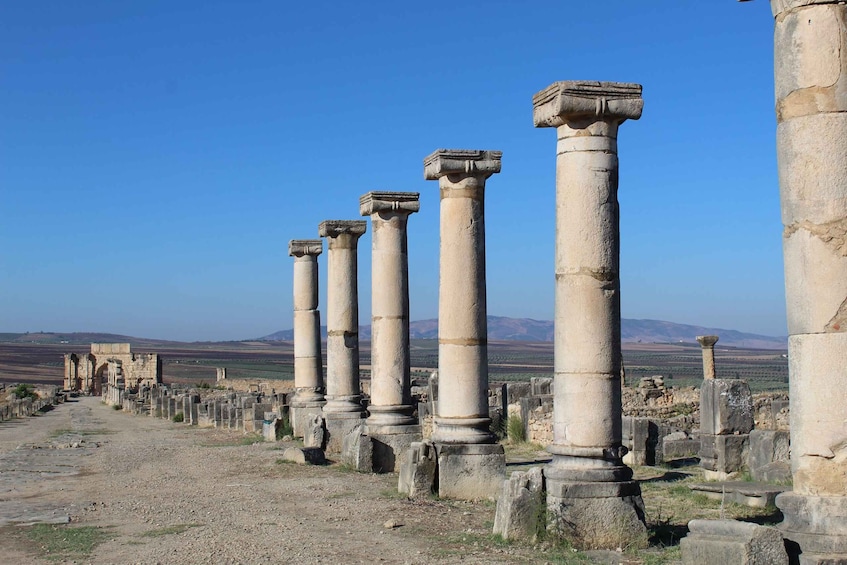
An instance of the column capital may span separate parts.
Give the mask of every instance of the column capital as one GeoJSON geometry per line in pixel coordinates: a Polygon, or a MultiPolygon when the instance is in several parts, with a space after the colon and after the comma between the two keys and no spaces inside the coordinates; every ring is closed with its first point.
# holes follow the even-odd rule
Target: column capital
{"type": "Polygon", "coordinates": [[[642,86],[634,83],[601,82],[593,81],[560,81],[553,84],[533,96],[533,119],[535,127],[557,127],[574,120],[583,120],[587,118],[594,118],[598,121],[614,121],[621,122],[627,119],[639,119],[643,110],[642,86]]]}
{"type": "Polygon", "coordinates": [[[476,150],[452,149],[438,149],[424,159],[424,176],[426,180],[436,180],[443,176],[457,174],[465,176],[480,176],[486,179],[493,174],[500,172],[502,151],[476,150]]]}
{"type": "Polygon", "coordinates": [[[312,256],[316,256],[321,254],[323,250],[323,241],[319,239],[312,240],[291,240],[289,243],[289,256],[300,257],[308,255],[312,256]]]}
{"type": "Polygon", "coordinates": [[[720,336],[710,335],[704,336],[696,336],[696,339],[702,348],[713,347],[718,341],[720,336]]]}
{"type": "Polygon", "coordinates": [[[358,237],[365,233],[367,224],[365,220],[327,220],[319,223],[319,236],[333,238],[343,235],[352,235],[358,237]]]}
{"type": "Polygon", "coordinates": [[[362,216],[366,216],[380,212],[394,212],[410,214],[419,211],[420,207],[419,199],[420,194],[416,192],[397,192],[371,191],[360,197],[360,212],[362,216]]]}

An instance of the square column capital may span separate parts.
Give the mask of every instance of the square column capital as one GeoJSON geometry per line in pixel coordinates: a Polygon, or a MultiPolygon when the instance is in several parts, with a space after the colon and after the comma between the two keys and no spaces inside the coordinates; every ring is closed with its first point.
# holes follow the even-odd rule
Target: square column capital
{"type": "Polygon", "coordinates": [[[600,82],[594,81],[560,81],[533,95],[533,119],[535,127],[557,127],[574,120],[594,118],[598,121],[614,121],[621,122],[627,119],[637,119],[641,117],[643,107],[642,86],[633,83],[600,82]]]}
{"type": "Polygon", "coordinates": [[[322,237],[334,238],[343,235],[352,235],[358,238],[366,232],[367,223],[363,220],[327,220],[319,223],[319,235],[322,237]]]}
{"type": "Polygon", "coordinates": [[[317,256],[321,254],[323,250],[323,241],[319,239],[312,240],[291,240],[289,243],[289,256],[300,257],[308,255],[317,256]]]}
{"type": "Polygon", "coordinates": [[[397,192],[371,191],[360,197],[360,212],[362,216],[367,216],[379,212],[393,212],[410,214],[419,211],[420,207],[419,199],[421,194],[414,192],[397,192]]]}
{"type": "Polygon", "coordinates": [[[502,151],[451,149],[439,149],[424,159],[424,176],[426,180],[436,180],[443,176],[456,174],[468,176],[480,176],[486,178],[501,171],[502,151]]]}

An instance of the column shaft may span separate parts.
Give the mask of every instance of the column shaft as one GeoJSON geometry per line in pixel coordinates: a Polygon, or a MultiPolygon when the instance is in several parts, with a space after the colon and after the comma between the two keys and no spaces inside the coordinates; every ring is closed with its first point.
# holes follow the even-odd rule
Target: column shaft
{"type": "Polygon", "coordinates": [[[313,255],[305,255],[295,258],[294,269],[294,351],[296,395],[302,400],[310,399],[323,400],[323,382],[320,340],[320,315],[317,309],[318,303],[318,276],[317,257],[313,255]]]}
{"type": "Polygon", "coordinates": [[[365,222],[325,222],[321,224],[321,235],[328,238],[327,343],[327,403],[323,409],[325,413],[338,412],[362,412],[359,378],[358,300],[357,281],[357,246],[359,237],[364,233],[365,222]]]}
{"type": "Polygon", "coordinates": [[[562,446],[607,448],[621,446],[619,247],[619,217],[617,197],[617,124],[599,121],[578,129],[566,124],[558,127],[556,263],[554,442],[562,446]]]}
{"type": "Polygon", "coordinates": [[[372,297],[371,400],[369,408],[368,426],[372,433],[376,426],[406,426],[416,424],[411,414],[409,331],[409,304],[407,226],[408,216],[419,209],[419,193],[372,192],[363,196],[360,201],[361,214],[370,216],[372,225],[372,297]]]}
{"type": "Polygon", "coordinates": [[[847,478],[844,460],[847,455],[847,235],[847,60],[847,7],[843,3],[805,0],[771,0],[775,21],[775,41],[774,45],[777,130],[777,151],[783,225],[783,243],[789,346],[791,454],[793,491],[779,496],[776,501],[786,518],[781,526],[787,538],[798,544],[810,564],[814,555],[845,556],[847,552],[847,478]]]}

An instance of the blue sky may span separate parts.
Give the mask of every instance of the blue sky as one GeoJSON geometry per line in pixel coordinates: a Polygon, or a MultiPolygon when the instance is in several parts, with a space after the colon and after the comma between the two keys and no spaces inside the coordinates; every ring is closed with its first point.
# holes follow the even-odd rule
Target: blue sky
{"type": "MultiPolygon", "coordinates": [[[[408,222],[412,319],[436,317],[438,293],[438,183],[423,180],[423,158],[438,147],[503,150],[502,172],[488,181],[486,212],[489,315],[552,319],[553,287],[555,132],[532,127],[531,95],[557,80],[604,80],[643,83],[645,107],[641,120],[624,123],[619,136],[620,174],[622,315],[629,318],[649,318],[777,335],[786,335],[778,184],[776,175],[773,104],[772,19],[768,3],[591,0],[550,3],[489,2],[421,3],[150,1],[70,3],[61,1],[4,2],[0,11],[0,331],[101,331],[184,340],[241,339],[291,327],[292,261],[287,255],[287,240],[317,237],[317,224],[324,219],[359,219],[358,196],[370,190],[421,191],[421,211],[408,222]]],[[[370,318],[370,234],[360,241],[360,319],[370,318]]],[[[325,305],[325,255],[321,257],[322,309],[325,305]]]]}

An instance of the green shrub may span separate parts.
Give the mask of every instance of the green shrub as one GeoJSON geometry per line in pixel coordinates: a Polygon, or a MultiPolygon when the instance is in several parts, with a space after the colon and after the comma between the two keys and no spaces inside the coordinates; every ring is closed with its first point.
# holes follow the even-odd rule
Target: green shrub
{"type": "Polygon", "coordinates": [[[514,443],[522,443],[526,441],[526,431],[521,418],[516,416],[509,416],[506,423],[508,439],[514,443]]]}
{"type": "Polygon", "coordinates": [[[198,389],[210,389],[211,387],[212,386],[208,383],[204,381],[201,381],[197,386],[198,389]]]}
{"type": "Polygon", "coordinates": [[[34,391],[33,385],[21,383],[12,389],[12,393],[16,398],[21,399],[29,398],[35,400],[39,398],[39,394],[34,391]]]}
{"type": "Polygon", "coordinates": [[[112,408],[113,410],[118,411],[122,409],[122,406],[117,404],[115,405],[113,405],[112,408]]]}
{"type": "Polygon", "coordinates": [[[172,417],[172,421],[176,423],[180,423],[184,422],[184,416],[183,412],[178,412],[172,417]]]}
{"type": "Polygon", "coordinates": [[[276,439],[279,440],[286,436],[293,436],[293,428],[290,421],[288,414],[282,418],[281,424],[277,427],[276,434],[276,439]]]}

